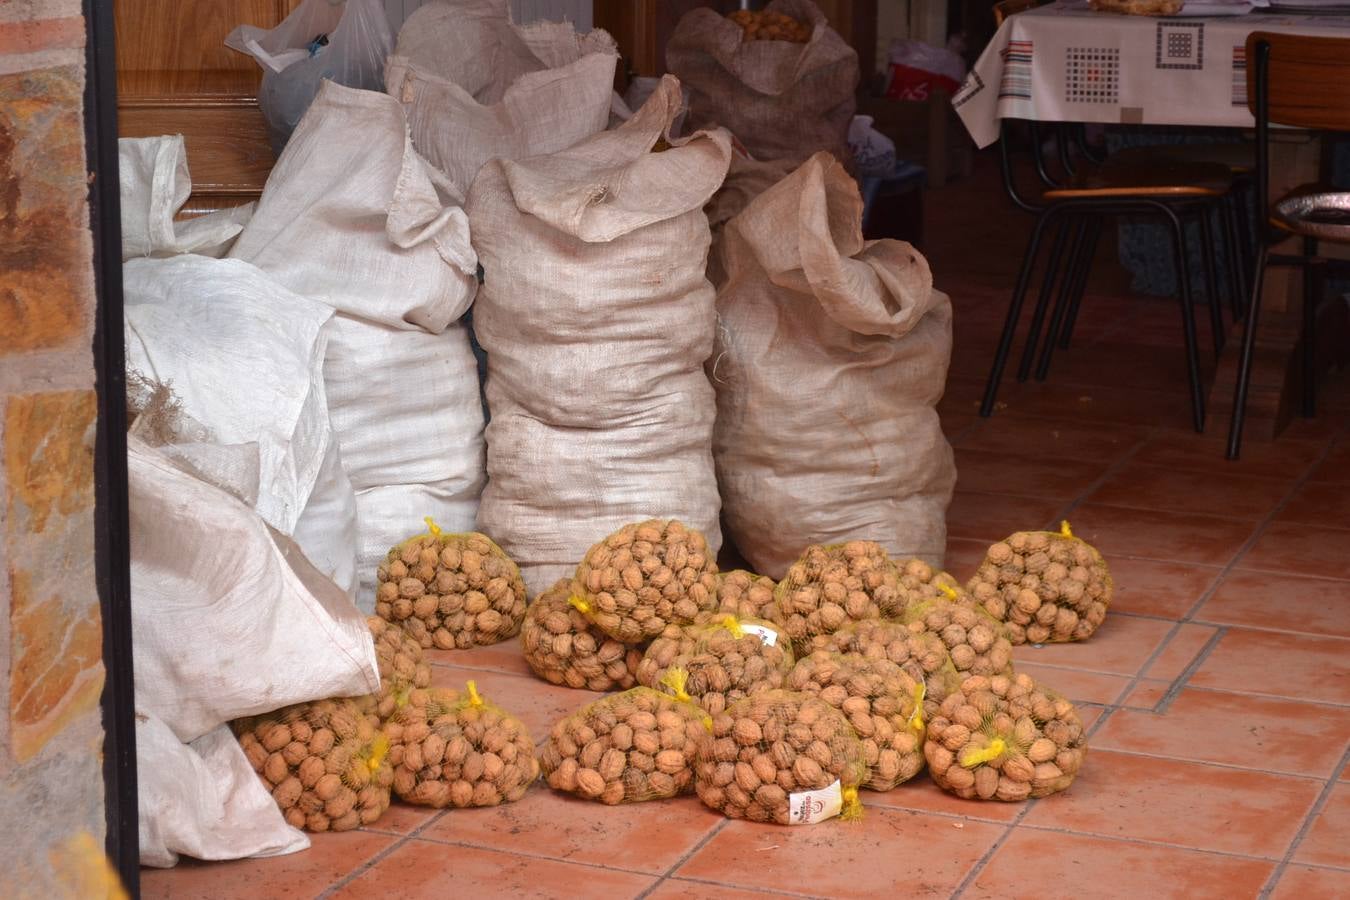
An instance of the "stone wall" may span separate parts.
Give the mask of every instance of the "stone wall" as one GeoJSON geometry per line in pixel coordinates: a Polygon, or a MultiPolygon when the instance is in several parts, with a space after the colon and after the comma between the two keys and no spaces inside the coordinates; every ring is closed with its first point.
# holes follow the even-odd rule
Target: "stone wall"
{"type": "Polygon", "coordinates": [[[82,113],[84,27],[78,0],[5,0],[0,3],[0,697],[7,699],[7,713],[0,717],[0,868],[6,870],[5,884],[21,896],[88,896],[104,834],[100,697],[103,680],[100,613],[94,579],[93,456],[96,413],[92,348],[94,297],[82,113]]]}

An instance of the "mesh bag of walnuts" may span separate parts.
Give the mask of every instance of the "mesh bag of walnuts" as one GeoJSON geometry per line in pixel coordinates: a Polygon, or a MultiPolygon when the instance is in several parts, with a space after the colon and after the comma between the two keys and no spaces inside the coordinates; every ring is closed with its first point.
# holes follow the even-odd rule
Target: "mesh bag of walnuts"
{"type": "Polygon", "coordinates": [[[788,678],[788,689],[817,696],[844,714],[863,745],[865,758],[870,774],[862,786],[877,791],[888,791],[918,774],[924,766],[923,748],[925,731],[923,703],[926,689],[923,681],[914,679],[896,664],[884,659],[869,659],[856,654],[836,654],[825,651],[816,651],[799,661],[788,678]]]}
{"type": "Polygon", "coordinates": [[[794,662],[791,646],[778,627],[766,621],[723,615],[704,625],[686,627],[679,639],[660,639],[652,644],[639,667],[639,682],[659,687],[671,672],[682,670],[684,689],[707,712],[714,715],[723,711],[731,704],[762,691],[781,688],[794,662]]]}
{"type": "Polygon", "coordinates": [[[410,803],[438,808],[494,806],[520,799],[539,774],[534,745],[521,721],[480,697],[474,681],[468,681],[464,694],[440,688],[421,693],[414,702],[402,707],[385,727],[390,745],[389,758],[394,770],[392,786],[396,795],[410,803]]]}
{"type": "Polygon", "coordinates": [[[1065,789],[1073,782],[1086,754],[1086,739],[1081,720],[1071,703],[1046,688],[1040,687],[1027,675],[1010,676],[971,676],[964,681],[959,692],[949,696],[929,724],[924,750],[933,779],[946,790],[961,797],[1013,801],[1045,796],[1065,789]]]}
{"type": "Polygon", "coordinates": [[[373,724],[379,725],[393,715],[400,701],[406,702],[409,690],[429,688],[431,676],[430,664],[424,659],[422,646],[401,627],[390,623],[376,616],[368,616],[366,621],[374,638],[377,663],[381,684],[379,693],[354,699],[363,714],[374,717],[373,724]]]}
{"type": "Polygon", "coordinates": [[[790,568],[775,590],[780,620],[798,652],[807,651],[814,636],[835,632],[849,623],[863,620],[896,617],[904,612],[904,602],[899,590],[898,571],[880,544],[872,541],[851,541],[837,545],[811,545],[790,568]]]}
{"type": "Polygon", "coordinates": [[[523,654],[527,663],[537,675],[554,684],[602,692],[627,689],[633,686],[638,665],[643,655],[641,648],[624,644],[609,637],[595,627],[570,604],[571,579],[561,579],[553,587],[536,598],[527,610],[521,631],[523,654]]]}
{"type": "Polygon", "coordinates": [[[864,748],[845,715],[816,696],[777,689],[745,699],[713,718],[711,739],[701,742],[695,773],[696,792],[705,805],[730,817],[787,825],[812,824],[838,815],[846,819],[861,818],[862,808],[857,789],[870,778],[864,748]]]}
{"type": "Polygon", "coordinates": [[[948,651],[952,663],[958,673],[977,675],[1012,674],[1012,646],[1001,623],[968,598],[961,599],[954,591],[951,595],[954,599],[938,599],[925,602],[909,609],[903,619],[913,633],[930,633],[939,638],[948,651]]]}
{"type": "Polygon", "coordinates": [[[1060,532],[1019,532],[993,545],[967,589],[991,616],[1005,623],[1008,635],[1013,644],[1074,641],[1089,638],[1104,621],[1114,586],[1106,562],[1094,547],[1073,535],[1068,522],[1062,523],[1060,532]]]}
{"type": "Polygon", "coordinates": [[[497,643],[518,633],[526,608],[525,586],[517,566],[492,540],[479,533],[447,534],[428,517],[429,532],[406,540],[390,550],[386,562],[377,570],[376,614],[381,618],[404,627],[424,648],[455,649],[497,643]]]}
{"type": "Polygon", "coordinates": [[[247,758],[268,787],[289,825],[314,832],[346,831],[374,823],[389,806],[393,771],[386,757],[390,743],[350,698],[298,704],[271,713],[234,721],[232,725],[247,758]]]}
{"type": "Polygon", "coordinates": [[[931,600],[947,597],[947,588],[959,591],[963,589],[955,577],[919,559],[910,559],[896,563],[899,572],[899,586],[905,610],[931,600]]]}
{"type": "Polygon", "coordinates": [[[642,686],[598,700],[556,723],[539,755],[541,768],[551,788],[611,805],[673,797],[691,790],[696,749],[710,728],[708,716],[684,692],[676,677],[669,677],[677,696],[642,686]]]}
{"type": "Polygon", "coordinates": [[[805,22],[785,14],[771,11],[755,11],[743,9],[728,14],[727,18],[742,28],[745,41],[770,40],[778,40],[801,44],[806,43],[811,37],[812,27],[805,22]]]}
{"type": "Polygon", "coordinates": [[[749,619],[758,619],[779,624],[779,608],[774,596],[776,585],[773,579],[744,570],[740,569],[719,574],[717,590],[718,611],[749,619]]]}
{"type": "Polygon", "coordinates": [[[912,678],[925,684],[924,713],[931,718],[944,698],[959,688],[962,677],[953,666],[946,647],[938,636],[922,631],[914,633],[903,622],[888,620],[866,620],[849,625],[830,635],[817,636],[812,642],[813,651],[824,650],[844,654],[856,654],[870,659],[887,660],[898,665],[912,678]]]}
{"type": "Polygon", "coordinates": [[[571,603],[605,634],[626,644],[636,644],[658,637],[669,624],[692,624],[699,612],[716,608],[717,570],[715,556],[703,535],[675,520],[651,520],[626,526],[590,548],[578,567],[573,582],[571,603]]]}

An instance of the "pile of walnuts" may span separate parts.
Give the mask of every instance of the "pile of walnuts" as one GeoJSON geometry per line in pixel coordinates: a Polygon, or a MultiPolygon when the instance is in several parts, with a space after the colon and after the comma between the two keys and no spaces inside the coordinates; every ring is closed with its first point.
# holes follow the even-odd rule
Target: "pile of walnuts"
{"type": "Polygon", "coordinates": [[[264,781],[289,825],[314,832],[346,831],[374,823],[389,806],[393,772],[385,756],[389,743],[351,699],[339,699],[300,704],[233,723],[233,728],[249,762],[264,781]]]}
{"type": "Polygon", "coordinates": [[[704,804],[730,817],[788,825],[814,821],[816,803],[832,795],[835,811],[851,818],[861,813],[856,791],[868,778],[865,750],[844,714],[819,698],[789,691],[770,691],[745,699],[713,718],[711,739],[702,741],[695,771],[696,791],[704,804]],[[804,792],[826,792],[809,798],[804,792]]]}
{"type": "Polygon", "coordinates": [[[938,637],[947,649],[953,665],[958,673],[976,675],[1012,674],[1012,646],[1001,624],[982,609],[972,603],[947,600],[933,600],[910,609],[904,618],[912,632],[933,634],[938,637]]]}
{"type": "Polygon", "coordinates": [[[391,549],[377,572],[376,614],[382,619],[403,626],[424,648],[455,649],[496,643],[518,633],[526,608],[525,586],[517,565],[492,541],[480,533],[444,534],[429,520],[430,532],[410,539],[391,549]]]}
{"type": "Polygon", "coordinates": [[[707,735],[704,713],[697,705],[643,686],[599,699],[555,724],[538,760],[550,787],[610,805],[671,797],[690,791],[696,747],[707,735]]]}
{"type": "Polygon", "coordinates": [[[968,584],[969,593],[993,617],[1005,623],[1008,635],[1013,644],[1074,641],[1089,638],[1104,620],[1112,594],[1112,581],[1106,562],[1095,548],[1073,535],[1066,521],[1059,532],[1019,532],[991,546],[980,568],[968,584]]]}
{"type": "Polygon", "coordinates": [[[812,643],[813,650],[825,650],[843,654],[857,654],[869,659],[887,660],[898,665],[912,678],[925,684],[924,713],[931,716],[943,699],[959,687],[961,676],[954,668],[946,647],[938,636],[922,631],[915,633],[901,622],[886,620],[865,620],[845,627],[830,635],[817,636],[812,643]]]}
{"type": "Polygon", "coordinates": [[[814,637],[835,632],[853,621],[895,617],[904,612],[904,602],[900,592],[898,570],[880,545],[871,541],[851,541],[838,545],[811,545],[790,568],[776,590],[781,622],[799,653],[807,652],[814,637]]]}
{"type": "Polygon", "coordinates": [[[673,670],[681,670],[687,674],[683,689],[707,712],[715,715],[731,704],[761,691],[781,688],[795,660],[785,635],[772,623],[727,615],[716,617],[706,625],[684,627],[682,636],[655,640],[638,666],[639,683],[655,687],[673,670]]]}
{"type": "Polygon", "coordinates": [[[692,624],[698,613],[716,608],[717,568],[715,557],[702,534],[675,520],[651,520],[626,526],[590,548],[577,569],[572,585],[572,602],[603,633],[625,644],[638,644],[658,637],[669,624],[692,624]]]}
{"type": "Polygon", "coordinates": [[[870,776],[863,786],[876,791],[888,791],[918,774],[923,768],[924,725],[922,704],[925,688],[896,664],[884,659],[870,659],[855,654],[845,655],[816,651],[798,662],[788,679],[788,689],[815,695],[843,713],[862,742],[870,776]]]}
{"type": "Polygon", "coordinates": [[[933,779],[946,790],[962,797],[1014,801],[1045,796],[1068,788],[1081,767],[1086,751],[1084,727],[1072,704],[1047,689],[1041,688],[1027,675],[971,677],[964,681],[959,691],[944,700],[938,715],[930,721],[924,750],[933,779]]]}
{"type": "Polygon", "coordinates": [[[601,692],[626,689],[634,685],[637,668],[642,656],[642,649],[616,641],[594,627],[580,612],[570,605],[571,579],[563,579],[535,599],[527,611],[520,631],[524,658],[533,671],[550,683],[601,692]]]}
{"type": "Polygon", "coordinates": [[[390,744],[389,761],[394,768],[392,784],[395,794],[407,802],[436,808],[493,806],[520,799],[540,772],[533,744],[522,722],[479,697],[474,682],[470,681],[464,694],[438,688],[419,694],[415,701],[400,708],[384,728],[390,744]]]}
{"type": "Polygon", "coordinates": [[[777,624],[779,620],[779,610],[774,595],[776,584],[773,579],[744,570],[739,569],[719,574],[717,590],[718,611],[742,618],[763,620],[777,624]]]}
{"type": "Polygon", "coordinates": [[[401,699],[406,702],[408,693],[414,689],[424,689],[430,686],[431,672],[430,665],[424,658],[421,644],[400,627],[375,616],[368,616],[367,624],[374,638],[377,666],[381,681],[380,691],[376,694],[355,699],[363,713],[374,717],[374,724],[378,725],[391,717],[401,699]]]}
{"type": "Polygon", "coordinates": [[[947,596],[947,590],[962,590],[960,583],[950,574],[918,559],[909,559],[896,564],[899,571],[899,586],[902,598],[903,608],[907,609],[929,601],[947,596]]]}
{"type": "Polygon", "coordinates": [[[742,9],[731,13],[726,17],[743,29],[746,41],[772,40],[796,43],[807,43],[811,36],[812,30],[810,25],[785,14],[769,11],[755,11],[742,9]]]}

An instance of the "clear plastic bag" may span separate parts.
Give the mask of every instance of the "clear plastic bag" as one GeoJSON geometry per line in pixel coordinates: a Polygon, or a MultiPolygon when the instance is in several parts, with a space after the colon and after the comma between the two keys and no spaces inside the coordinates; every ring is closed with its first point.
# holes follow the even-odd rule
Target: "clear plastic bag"
{"type": "Polygon", "coordinates": [[[305,0],[275,28],[269,30],[246,24],[238,26],[226,37],[226,46],[253,57],[264,71],[259,100],[275,153],[279,153],[313,100],[323,79],[348,87],[378,91],[384,90],[384,63],[394,44],[384,5],[378,0],[305,0]]]}

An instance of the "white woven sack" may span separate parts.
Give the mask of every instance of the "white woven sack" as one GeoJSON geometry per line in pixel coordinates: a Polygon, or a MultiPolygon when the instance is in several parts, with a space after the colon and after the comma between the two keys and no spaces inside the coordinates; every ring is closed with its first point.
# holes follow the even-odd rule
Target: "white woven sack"
{"type": "Polygon", "coordinates": [[[821,152],[755,199],[723,227],[720,257],[727,277],[717,293],[718,345],[708,367],[718,404],[714,448],[726,522],[733,541],[755,570],[778,579],[807,544],[863,539],[877,540],[898,558],[917,557],[940,565],[945,547],[945,515],[955,481],[952,451],[943,435],[935,407],[943,392],[951,346],[951,305],[946,295],[933,289],[927,261],[906,242],[862,240],[861,201],[855,182],[829,154],[821,152]]]}
{"type": "Polygon", "coordinates": [[[479,173],[467,205],[486,278],[475,309],[475,330],[488,355],[488,475],[477,524],[519,564],[531,591],[538,593],[575,566],[590,545],[626,523],[653,517],[676,518],[705,533],[714,550],[719,546],[718,501],[710,450],[714,400],[702,365],[711,352],[714,322],[712,289],[704,273],[710,237],[703,205],[722,182],[731,154],[730,136],[722,130],[697,133],[659,153],[651,152],[681,108],[679,84],[669,76],[630,121],[561,152],[521,161],[494,160],[479,173]]]}
{"type": "Polygon", "coordinates": [[[385,70],[386,91],[405,105],[414,146],[466,194],[480,168],[492,158],[517,159],[559,151],[608,126],[618,52],[613,39],[601,28],[579,35],[569,23],[542,22],[522,27],[511,24],[507,0],[456,0],[423,4],[406,20],[385,70]]]}
{"type": "Polygon", "coordinates": [[[308,836],[286,823],[275,801],[256,774],[228,725],[222,725],[189,744],[183,743],[159,718],[139,712],[136,717],[136,748],[140,863],[149,867],[173,867],[181,854],[200,860],[223,860],[284,855],[309,848],[308,836]]]}
{"type": "Polygon", "coordinates": [[[131,559],[132,619],[136,708],[163,720],[182,741],[192,741],[228,721],[319,698],[372,694],[379,686],[373,642],[363,617],[349,598],[307,560],[296,544],[267,525],[254,511],[224,491],[188,475],[144,443],[128,437],[131,559]]]}
{"type": "Polygon", "coordinates": [[[289,291],[246,262],[184,255],[162,260],[133,260],[124,265],[123,280],[127,367],[151,383],[168,384],[187,418],[202,426],[207,434],[186,436],[188,443],[256,444],[259,459],[256,509],[263,519],[284,534],[295,535],[312,562],[347,591],[355,591],[355,497],[350,483],[343,474],[330,420],[322,373],[332,310],[289,291]]]}

